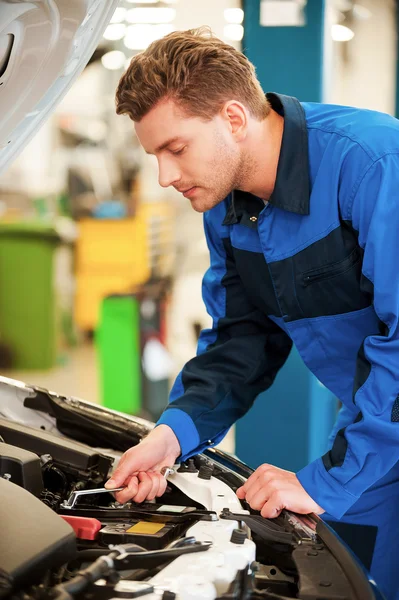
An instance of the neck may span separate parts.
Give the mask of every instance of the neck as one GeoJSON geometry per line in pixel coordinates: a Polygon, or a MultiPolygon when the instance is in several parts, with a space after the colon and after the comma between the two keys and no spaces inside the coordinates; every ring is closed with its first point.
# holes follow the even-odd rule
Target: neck
{"type": "Polygon", "coordinates": [[[280,153],[284,124],[284,118],[272,109],[267,117],[261,122],[254,122],[253,126],[250,133],[248,153],[252,167],[248,173],[247,180],[242,182],[241,189],[261,198],[265,200],[269,199],[273,191],[276,179],[278,162],[280,153]]]}

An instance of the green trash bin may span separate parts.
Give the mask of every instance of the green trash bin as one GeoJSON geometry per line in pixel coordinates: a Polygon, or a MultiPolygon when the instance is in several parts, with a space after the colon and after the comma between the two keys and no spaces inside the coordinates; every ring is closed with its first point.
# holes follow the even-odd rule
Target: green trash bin
{"type": "Polygon", "coordinates": [[[10,354],[12,367],[16,369],[49,369],[56,363],[56,309],[54,275],[54,261],[55,251],[60,241],[60,237],[52,226],[41,222],[0,222],[0,343],[10,354]]]}
{"type": "Polygon", "coordinates": [[[141,350],[140,343],[140,309],[139,300],[132,294],[124,295],[111,295],[103,299],[101,304],[99,325],[96,331],[96,342],[99,364],[101,398],[103,406],[129,414],[140,415],[142,406],[141,350]]]}

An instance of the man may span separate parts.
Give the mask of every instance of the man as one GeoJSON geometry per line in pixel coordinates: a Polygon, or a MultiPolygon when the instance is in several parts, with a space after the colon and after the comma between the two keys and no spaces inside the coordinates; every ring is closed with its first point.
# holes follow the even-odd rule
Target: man
{"type": "Polygon", "coordinates": [[[164,492],[166,484],[159,470],[219,442],[232,424],[247,412],[257,395],[269,387],[289,354],[293,341],[309,369],[344,403],[330,452],[295,474],[266,464],[259,467],[237,494],[265,517],[274,518],[285,508],[301,513],[329,513],[329,518],[378,527],[371,572],[389,599],[399,598],[398,574],[395,546],[399,541],[396,509],[399,504],[399,267],[399,122],[387,115],[352,108],[299,102],[294,98],[273,94],[264,95],[251,64],[241,53],[201,30],[172,33],[133,58],[117,89],[117,113],[130,115],[143,148],[158,159],[160,186],[173,186],[185,196],[196,211],[202,212],[212,265],[204,277],[203,296],[214,327],[201,333],[197,356],[186,364],[173,387],[169,404],[152,433],[138,446],[125,453],[108,486],[127,485],[116,497],[119,501],[153,499],[164,492]]]}

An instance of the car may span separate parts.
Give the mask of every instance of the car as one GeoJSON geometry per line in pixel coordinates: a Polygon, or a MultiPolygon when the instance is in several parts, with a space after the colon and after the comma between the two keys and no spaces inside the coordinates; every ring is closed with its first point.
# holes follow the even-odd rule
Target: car
{"type": "Polygon", "coordinates": [[[147,600],[168,600],[263,599],[374,600],[382,597],[355,557],[330,528],[317,515],[297,515],[286,510],[275,520],[264,519],[234,494],[253,471],[235,457],[213,448],[165,472],[168,482],[166,493],[155,502],[119,504],[110,492],[104,490],[104,484],[124,451],[140,442],[154,426],[150,422],[72,397],[66,397],[39,387],[0,377],[0,525],[0,598],[56,598],[105,599],[147,596],[147,600]]]}
{"type": "MultiPolygon", "coordinates": [[[[145,420],[0,376],[0,597],[24,600],[103,600],[146,596],[147,600],[239,600],[318,600],[377,600],[381,596],[356,558],[325,523],[315,515],[297,515],[285,510],[274,520],[264,519],[234,494],[253,471],[235,457],[213,448],[163,472],[168,481],[166,493],[156,502],[119,504],[104,485],[123,452],[140,441],[154,426],[145,420]]],[[[0,173],[15,158],[60,101],[89,60],[115,10],[118,0],[54,0],[42,2],[0,0],[0,173]]]]}

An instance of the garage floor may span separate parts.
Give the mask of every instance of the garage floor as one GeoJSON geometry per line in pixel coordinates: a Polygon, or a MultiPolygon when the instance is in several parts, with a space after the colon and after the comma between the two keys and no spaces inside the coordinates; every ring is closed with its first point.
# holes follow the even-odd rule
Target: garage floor
{"type": "Polygon", "coordinates": [[[63,358],[62,365],[56,367],[50,370],[42,371],[3,371],[1,375],[29,383],[35,384],[61,394],[67,395],[71,395],[96,403],[100,402],[97,370],[96,355],[94,345],[89,342],[85,344],[68,351],[63,358]]]}

